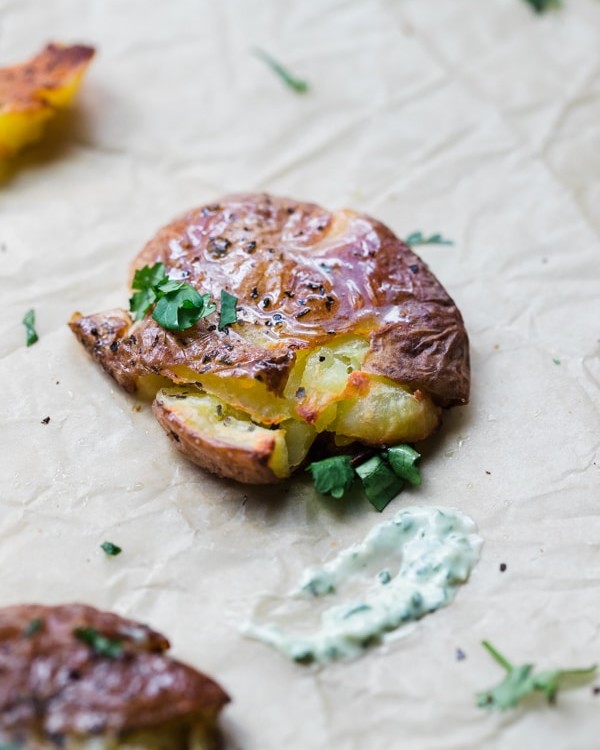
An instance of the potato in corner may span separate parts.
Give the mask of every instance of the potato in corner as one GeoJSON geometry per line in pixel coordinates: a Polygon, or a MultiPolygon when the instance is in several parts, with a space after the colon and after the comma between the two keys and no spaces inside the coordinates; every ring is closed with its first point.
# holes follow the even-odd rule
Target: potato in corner
{"type": "Polygon", "coordinates": [[[260,194],[240,194],[190,211],[161,229],[135,259],[132,270],[130,310],[117,309],[90,315],[73,314],[69,326],[91,355],[125,390],[153,400],[153,413],[179,450],[204,469],[245,483],[277,483],[304,465],[312,447],[325,445],[334,451],[384,447],[423,440],[438,428],[443,409],[468,402],[470,379],[468,338],[459,309],[423,261],[387,227],[375,219],[350,210],[328,211],[314,204],[260,194]]]}
{"type": "Polygon", "coordinates": [[[164,636],[137,622],[81,604],[49,606],[26,604],[0,609],[0,747],[17,750],[213,750],[218,742],[216,724],[219,712],[229,701],[229,697],[217,683],[207,676],[167,655],[169,643],[164,636]]]}

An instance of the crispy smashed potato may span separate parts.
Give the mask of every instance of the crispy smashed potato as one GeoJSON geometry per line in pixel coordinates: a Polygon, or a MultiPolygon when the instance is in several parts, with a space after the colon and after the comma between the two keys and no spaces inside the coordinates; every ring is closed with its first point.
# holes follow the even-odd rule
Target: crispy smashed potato
{"type": "Polygon", "coordinates": [[[55,606],[23,605],[0,609],[0,746],[39,750],[214,750],[217,716],[230,699],[218,684],[205,675],[167,656],[169,643],[164,636],[139,623],[80,604],[55,606]]]}
{"type": "Polygon", "coordinates": [[[55,115],[57,110],[65,107],[72,101],[78,90],[83,76],[95,52],[93,48],[80,45],[67,46],[50,44],[38,54],[27,62],[0,69],[0,157],[12,156],[27,144],[37,141],[41,138],[46,121],[55,115]]]}
{"type": "Polygon", "coordinates": [[[87,316],[76,313],[69,324],[91,356],[124,388],[154,400],[153,412],[178,449],[206,470],[247,483],[270,483],[285,478],[303,465],[313,444],[334,449],[369,446],[378,447],[423,440],[439,427],[442,410],[468,401],[470,377],[468,339],[459,310],[421,259],[378,220],[346,210],[332,213],[312,204],[264,195],[239,195],[192,211],[160,230],[135,260],[133,270],[162,262],[171,278],[185,281],[218,301],[222,289],[237,297],[237,321],[222,331],[210,315],[184,331],[165,330],[148,314],[135,323],[127,311],[119,309],[87,316]]]}

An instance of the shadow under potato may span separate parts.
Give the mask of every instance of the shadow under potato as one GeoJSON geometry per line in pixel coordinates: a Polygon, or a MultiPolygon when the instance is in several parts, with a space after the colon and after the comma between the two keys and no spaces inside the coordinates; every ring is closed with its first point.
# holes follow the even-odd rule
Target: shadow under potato
{"type": "Polygon", "coordinates": [[[0,159],[0,189],[4,188],[20,173],[28,171],[43,170],[66,158],[75,150],[76,146],[89,141],[91,134],[91,114],[82,106],[75,105],[71,108],[57,111],[56,115],[46,123],[42,138],[39,142],[28,145],[19,153],[12,157],[5,159],[0,159]]]}

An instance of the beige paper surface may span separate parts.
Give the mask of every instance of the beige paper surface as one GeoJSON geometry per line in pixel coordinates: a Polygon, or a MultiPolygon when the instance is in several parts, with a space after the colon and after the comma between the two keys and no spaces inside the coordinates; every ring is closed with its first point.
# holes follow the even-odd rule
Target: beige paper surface
{"type": "Polygon", "coordinates": [[[145,621],[170,636],[177,656],[214,675],[234,697],[222,720],[231,750],[481,750],[596,750],[600,741],[600,699],[589,686],[561,694],[555,708],[536,701],[527,709],[494,716],[474,707],[474,692],[496,683],[503,674],[478,644],[486,637],[515,661],[534,661],[544,668],[600,663],[600,74],[600,4],[595,0],[565,0],[563,11],[536,17],[522,0],[239,1],[63,0],[0,0],[0,65],[24,59],[49,39],[93,43],[99,50],[75,109],[50,125],[47,140],[7,167],[0,189],[0,468],[0,604],[80,600],[145,621]],[[127,268],[133,256],[156,229],[186,208],[242,190],[264,190],[372,213],[404,237],[416,230],[442,232],[456,243],[420,250],[464,313],[472,344],[473,402],[448,414],[442,431],[424,446],[422,486],[403,495],[382,514],[387,518],[403,504],[449,504],[473,516],[485,541],[481,561],[454,603],[360,660],[312,669],[288,663],[279,653],[239,636],[238,627],[262,592],[285,593],[306,565],[320,562],[364,535],[381,518],[367,505],[350,508],[315,496],[304,479],[276,489],[248,489],[204,474],[174,452],[154,419],[94,366],[64,324],[73,311],[91,312],[126,303],[127,268]],[[288,90],[250,51],[262,46],[311,83],[311,92],[301,97],[288,90]],[[40,342],[27,350],[21,318],[30,306],[36,309],[40,342]],[[98,547],[107,538],[123,547],[121,556],[108,559],[98,547]]]}

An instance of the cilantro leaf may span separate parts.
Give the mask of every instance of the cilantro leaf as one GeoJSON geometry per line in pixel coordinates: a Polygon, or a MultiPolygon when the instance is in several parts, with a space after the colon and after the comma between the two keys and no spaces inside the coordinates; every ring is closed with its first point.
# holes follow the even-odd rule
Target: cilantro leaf
{"type": "Polygon", "coordinates": [[[216,310],[216,305],[210,302],[210,294],[201,295],[191,285],[184,283],[177,288],[170,291],[159,299],[152,314],[153,319],[163,327],[172,330],[185,330],[193,325],[202,318],[207,316],[216,310]]]}
{"type": "Polygon", "coordinates": [[[156,286],[157,292],[159,296],[166,295],[184,288],[184,287],[189,286],[186,282],[175,280],[165,276],[156,286]]]}
{"type": "Polygon", "coordinates": [[[26,343],[27,347],[31,346],[37,342],[39,338],[35,329],[35,311],[31,308],[25,315],[22,320],[23,325],[25,326],[26,332],[26,343]]]}
{"type": "Polygon", "coordinates": [[[562,0],[525,0],[525,2],[531,6],[535,12],[540,14],[550,9],[554,9],[562,7],[562,0]]]}
{"type": "Polygon", "coordinates": [[[210,294],[201,295],[196,289],[186,282],[169,278],[166,274],[164,263],[156,263],[153,267],[147,266],[136,270],[132,284],[132,288],[136,290],[130,300],[130,309],[134,314],[135,321],[143,318],[150,308],[154,305],[154,309],[152,315],[153,319],[163,327],[172,330],[185,330],[193,325],[200,319],[210,314],[216,310],[216,305],[210,302],[210,294]]]}
{"type": "Polygon", "coordinates": [[[544,694],[550,703],[554,702],[562,682],[574,678],[584,678],[591,677],[596,671],[596,664],[589,668],[562,670],[551,670],[534,674],[534,665],[528,664],[514,666],[487,641],[483,641],[482,645],[507,672],[505,678],[495,687],[477,694],[476,699],[478,707],[503,710],[515,707],[526,696],[538,691],[544,694]]]}
{"type": "Polygon", "coordinates": [[[306,469],[311,472],[313,478],[316,490],[323,494],[329,494],[335,498],[341,498],[354,482],[355,474],[351,464],[351,457],[346,455],[332,457],[316,462],[311,463],[306,469]]]}
{"type": "Polygon", "coordinates": [[[381,456],[377,455],[354,468],[362,482],[364,492],[367,498],[376,509],[381,512],[388,504],[402,489],[405,481],[394,473],[387,462],[381,456]]]}
{"type": "Polygon", "coordinates": [[[420,471],[416,464],[420,457],[419,453],[408,445],[402,444],[388,449],[386,456],[395,474],[415,486],[421,485],[421,480],[420,471]]]}
{"type": "Polygon", "coordinates": [[[405,243],[411,246],[432,244],[445,245],[453,245],[454,243],[452,240],[446,239],[439,233],[432,234],[427,238],[420,230],[412,233],[405,239],[405,243]]]}
{"type": "Polygon", "coordinates": [[[304,93],[308,91],[309,85],[307,81],[297,78],[286,68],[265,51],[257,48],[255,51],[256,56],[263,60],[280,78],[288,87],[297,93],[304,93]]]}
{"type": "Polygon", "coordinates": [[[142,319],[150,307],[153,305],[157,298],[155,291],[151,288],[142,291],[138,291],[133,294],[129,301],[130,303],[130,311],[134,313],[134,320],[137,321],[142,319]]]}
{"type": "Polygon", "coordinates": [[[230,294],[225,290],[221,290],[220,299],[220,309],[218,329],[222,330],[226,327],[237,322],[237,297],[230,294]]]}
{"type": "Polygon", "coordinates": [[[145,266],[135,271],[134,277],[132,283],[132,289],[137,290],[130,299],[130,311],[134,313],[134,320],[141,320],[149,309],[156,301],[158,297],[156,289],[160,283],[167,280],[164,263],[157,262],[152,266],[145,266]]]}
{"type": "Polygon", "coordinates": [[[132,288],[138,290],[144,290],[156,286],[166,278],[166,271],[165,266],[162,262],[158,262],[151,266],[146,266],[136,269],[132,283],[132,288]]]}
{"type": "Polygon", "coordinates": [[[117,556],[122,552],[122,548],[109,541],[104,541],[100,546],[105,553],[110,556],[117,556]]]}
{"type": "Polygon", "coordinates": [[[123,652],[123,645],[121,640],[117,639],[111,639],[103,635],[91,627],[78,627],[73,632],[74,636],[83,643],[89,646],[93,650],[96,655],[105,657],[115,659],[121,656],[123,652]]]}

